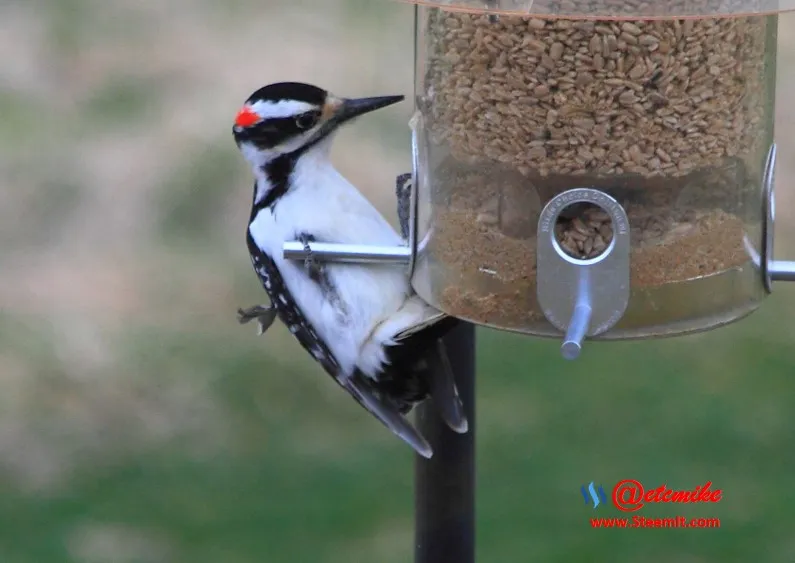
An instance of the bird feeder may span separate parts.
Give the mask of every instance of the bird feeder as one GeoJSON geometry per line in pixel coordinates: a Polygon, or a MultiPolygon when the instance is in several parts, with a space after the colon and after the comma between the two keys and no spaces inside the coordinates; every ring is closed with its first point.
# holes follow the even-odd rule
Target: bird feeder
{"type": "Polygon", "coordinates": [[[417,251],[413,274],[413,286],[424,299],[451,315],[483,325],[539,336],[564,336],[563,356],[577,357],[583,338],[626,339],[677,335],[714,328],[746,316],[759,306],[776,280],[793,280],[795,264],[773,261],[774,114],[778,12],[795,7],[795,1],[720,1],[508,0],[504,1],[426,0],[417,12],[415,145],[417,150],[417,251]]]}

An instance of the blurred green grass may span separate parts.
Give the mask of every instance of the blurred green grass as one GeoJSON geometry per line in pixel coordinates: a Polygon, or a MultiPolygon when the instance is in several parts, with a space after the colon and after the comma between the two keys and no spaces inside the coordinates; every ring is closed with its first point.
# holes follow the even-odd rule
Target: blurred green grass
{"type": "MultiPolygon", "coordinates": [[[[234,308],[262,299],[242,239],[252,183],[232,144],[228,121],[250,89],[272,79],[306,79],[343,93],[411,93],[411,10],[385,2],[329,0],[322,9],[314,2],[145,3],[72,0],[59,3],[9,3],[0,7],[0,23],[19,34],[7,66],[0,65],[0,127],[2,196],[0,269],[0,563],[118,563],[300,561],[410,561],[412,553],[412,454],[323,375],[280,328],[261,339],[234,321],[234,308]]],[[[478,552],[480,561],[699,563],[795,561],[793,494],[789,488],[795,455],[791,447],[795,292],[779,287],[760,311],[741,323],[703,335],[664,341],[589,345],[579,363],[564,363],[555,343],[479,329],[478,350],[478,552]],[[721,517],[721,530],[591,530],[579,488],[592,480],[607,487],[624,477],[684,489],[709,480],[725,491],[720,505],[682,509],[687,516],[721,517]]],[[[392,216],[392,186],[379,190],[382,181],[408,166],[406,107],[388,111],[341,134],[335,152],[343,170],[392,216]]],[[[790,114],[784,113],[779,132],[784,164],[792,153],[790,114]]],[[[791,93],[792,59],[784,49],[781,100],[791,93]]],[[[643,514],[669,516],[670,507],[651,507],[643,514]]],[[[781,221],[794,216],[783,205],[781,221]]]]}
{"type": "MultiPolygon", "coordinates": [[[[556,343],[479,330],[478,367],[479,555],[480,561],[749,561],[764,551],[764,561],[791,561],[795,551],[791,535],[793,496],[789,485],[795,458],[791,444],[792,359],[768,331],[791,318],[793,294],[789,291],[775,297],[745,322],[710,334],[659,342],[611,343],[589,346],[581,362],[568,364],[559,359],[556,343]],[[685,488],[710,480],[725,493],[720,505],[681,508],[688,516],[722,517],[721,530],[591,530],[587,522],[594,510],[583,504],[579,486],[592,480],[609,485],[625,477],[685,488]]],[[[41,497],[22,493],[4,481],[0,486],[3,561],[90,562],[69,552],[77,530],[95,521],[155,532],[164,544],[162,558],[123,559],[124,543],[114,561],[411,561],[412,476],[410,452],[349,401],[329,402],[324,392],[334,386],[314,369],[262,353],[253,335],[170,332],[152,327],[137,337],[126,363],[131,373],[212,373],[208,392],[219,400],[231,431],[220,453],[201,455],[175,441],[123,456],[98,468],[83,462],[63,490],[41,497]],[[329,443],[315,443],[324,434],[329,443]]],[[[643,512],[650,517],[670,515],[670,506],[643,512]]]]}

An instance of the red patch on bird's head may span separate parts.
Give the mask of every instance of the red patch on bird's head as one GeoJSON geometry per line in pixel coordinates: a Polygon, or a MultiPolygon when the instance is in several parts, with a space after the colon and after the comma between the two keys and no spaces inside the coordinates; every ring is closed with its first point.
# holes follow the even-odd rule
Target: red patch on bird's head
{"type": "Polygon", "coordinates": [[[254,125],[261,121],[261,118],[250,106],[246,105],[239,111],[236,117],[235,121],[235,125],[241,127],[249,127],[254,125]]]}

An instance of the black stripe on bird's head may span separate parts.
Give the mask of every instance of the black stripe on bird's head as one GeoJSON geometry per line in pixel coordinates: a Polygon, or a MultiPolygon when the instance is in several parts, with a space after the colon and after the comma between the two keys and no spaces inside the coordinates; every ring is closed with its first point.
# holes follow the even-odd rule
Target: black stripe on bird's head
{"type": "Polygon", "coordinates": [[[361,115],[389,106],[403,100],[404,96],[388,96],[356,99],[340,98],[318,87],[306,84],[285,82],[264,86],[251,95],[237,114],[233,128],[233,133],[237,144],[245,153],[251,150],[267,153],[273,158],[305,149],[328,137],[342,125],[361,115]]]}

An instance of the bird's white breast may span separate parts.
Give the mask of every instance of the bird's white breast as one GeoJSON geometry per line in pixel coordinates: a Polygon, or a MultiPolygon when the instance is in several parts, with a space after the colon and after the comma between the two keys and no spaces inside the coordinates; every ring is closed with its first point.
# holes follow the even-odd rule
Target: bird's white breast
{"type": "Polygon", "coordinates": [[[250,225],[251,235],[256,244],[273,258],[292,296],[305,316],[336,357],[345,375],[350,375],[357,366],[365,373],[374,377],[384,361],[382,346],[367,345],[365,354],[361,353],[364,345],[369,342],[377,327],[399,310],[412,292],[404,267],[388,265],[324,264],[339,299],[338,303],[329,300],[321,287],[309,278],[302,263],[283,259],[283,243],[295,240],[300,233],[306,233],[323,242],[393,245],[403,244],[402,239],[375,208],[323,158],[311,158],[309,154],[301,158],[291,178],[291,188],[278,202],[274,208],[261,210],[250,225]]]}

